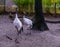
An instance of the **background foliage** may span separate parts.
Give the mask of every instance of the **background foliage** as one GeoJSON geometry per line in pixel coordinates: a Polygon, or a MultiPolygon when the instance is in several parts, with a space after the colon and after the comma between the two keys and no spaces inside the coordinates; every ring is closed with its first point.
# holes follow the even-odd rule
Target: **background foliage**
{"type": "Polygon", "coordinates": [[[19,9],[19,11],[25,11],[30,13],[34,11],[34,0],[12,0],[15,2],[19,9]]]}
{"type": "MultiPolygon", "coordinates": [[[[19,8],[20,11],[33,12],[34,12],[34,0],[13,0],[19,8]]],[[[58,14],[60,11],[60,0],[42,0],[42,2],[43,12],[47,11],[45,10],[49,8],[49,12],[50,11],[54,13],[54,4],[56,1],[56,10],[58,14]]]]}

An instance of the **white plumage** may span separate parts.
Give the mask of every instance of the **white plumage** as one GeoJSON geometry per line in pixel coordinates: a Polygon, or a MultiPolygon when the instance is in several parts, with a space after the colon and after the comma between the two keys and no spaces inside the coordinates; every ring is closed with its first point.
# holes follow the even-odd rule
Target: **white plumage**
{"type": "MultiPolygon", "coordinates": [[[[20,35],[23,30],[23,26],[22,23],[19,19],[17,14],[18,10],[17,12],[18,9],[16,7],[16,13],[15,18],[13,22],[13,23],[16,28],[18,33],[17,34],[19,37],[19,33],[20,35]]],[[[18,39],[17,41],[18,38],[18,36],[15,40],[16,43],[19,43],[18,39]]]]}
{"type": "Polygon", "coordinates": [[[28,28],[32,28],[32,20],[29,19],[25,17],[25,14],[23,17],[23,21],[25,25],[26,23],[27,27],[28,28]]]}
{"type": "Polygon", "coordinates": [[[19,19],[17,15],[17,14],[16,12],[16,16],[13,22],[14,26],[17,28],[18,34],[22,32],[20,31],[23,31],[23,28],[22,23],[19,19]]]}

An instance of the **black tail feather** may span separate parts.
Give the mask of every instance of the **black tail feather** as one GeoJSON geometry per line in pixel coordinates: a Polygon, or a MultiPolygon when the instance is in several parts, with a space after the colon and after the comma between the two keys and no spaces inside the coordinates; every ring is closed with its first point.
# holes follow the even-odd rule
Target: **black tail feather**
{"type": "Polygon", "coordinates": [[[22,33],[23,31],[23,26],[21,29],[22,33]]]}
{"type": "Polygon", "coordinates": [[[20,32],[23,32],[23,26],[19,32],[18,30],[18,35],[22,33],[20,32]]]}

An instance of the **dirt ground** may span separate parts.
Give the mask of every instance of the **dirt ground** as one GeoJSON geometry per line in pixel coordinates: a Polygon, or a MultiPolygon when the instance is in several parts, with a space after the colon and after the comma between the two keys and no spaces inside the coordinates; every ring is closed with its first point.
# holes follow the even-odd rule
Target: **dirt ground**
{"type": "Polygon", "coordinates": [[[24,32],[22,32],[22,33],[19,37],[18,39],[17,32],[17,31],[14,26],[12,22],[11,24],[12,20],[9,19],[8,15],[4,16],[6,15],[0,15],[0,47],[60,47],[60,23],[55,24],[49,23],[47,23],[48,26],[50,30],[48,31],[41,32],[39,31],[31,30],[27,30],[25,24],[24,27],[24,32]],[[15,41],[14,41],[17,37],[19,42],[20,43],[15,43],[15,41]],[[9,37],[13,39],[11,40],[9,39],[5,36],[9,36],[9,37]],[[31,31],[31,35],[28,35],[27,36],[27,32],[29,34],[31,31]]]}

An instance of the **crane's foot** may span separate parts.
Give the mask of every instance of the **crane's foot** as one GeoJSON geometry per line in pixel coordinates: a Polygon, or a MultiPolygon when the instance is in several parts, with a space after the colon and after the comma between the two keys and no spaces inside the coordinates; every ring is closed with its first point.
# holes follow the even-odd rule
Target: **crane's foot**
{"type": "Polygon", "coordinates": [[[15,43],[19,43],[20,42],[16,39],[15,38],[15,43]]]}

